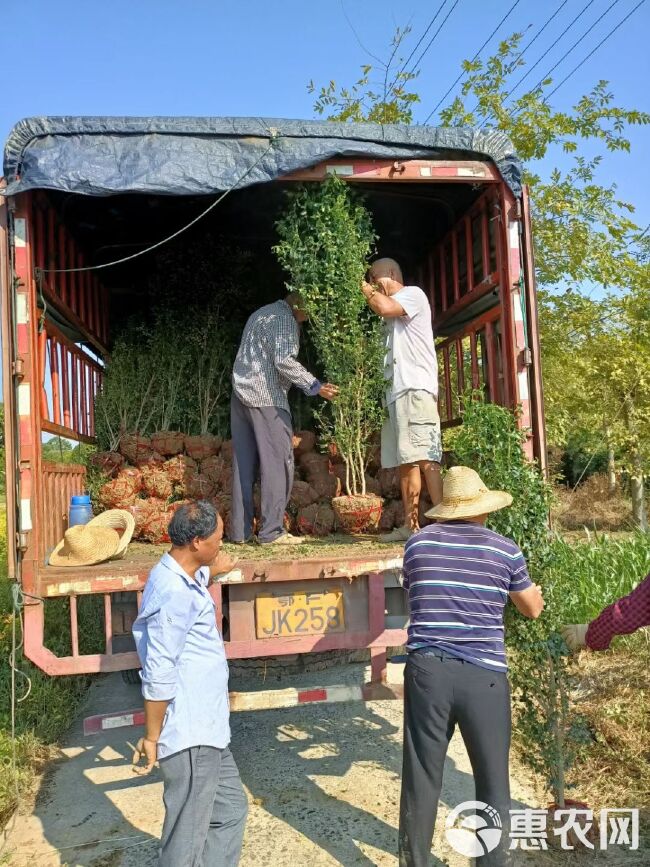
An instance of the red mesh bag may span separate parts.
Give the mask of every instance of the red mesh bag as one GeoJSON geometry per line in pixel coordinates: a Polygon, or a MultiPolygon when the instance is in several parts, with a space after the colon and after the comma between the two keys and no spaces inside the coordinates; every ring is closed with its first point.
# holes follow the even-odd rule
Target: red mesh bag
{"type": "Polygon", "coordinates": [[[315,503],[299,509],[296,518],[296,526],[299,532],[304,535],[310,535],[322,537],[329,535],[333,531],[335,523],[335,516],[331,506],[326,503],[315,503]]]}
{"type": "Polygon", "coordinates": [[[129,435],[122,436],[119,446],[119,451],[126,459],[130,463],[135,465],[140,460],[149,456],[152,452],[151,439],[141,436],[135,434],[129,435]]]}
{"type": "Polygon", "coordinates": [[[167,501],[172,496],[173,490],[172,483],[169,478],[163,465],[150,464],[142,467],[143,489],[147,496],[167,501]]]}
{"type": "Polygon", "coordinates": [[[216,486],[214,482],[206,476],[196,474],[185,481],[183,486],[186,496],[191,499],[196,500],[203,500],[212,498],[216,493],[216,486]]]}
{"type": "Polygon", "coordinates": [[[382,496],[391,499],[398,498],[400,495],[399,472],[397,468],[383,469],[379,470],[377,478],[382,496]]]}
{"type": "Polygon", "coordinates": [[[193,459],[183,455],[178,455],[164,462],[164,468],[167,475],[173,485],[178,485],[182,484],[189,478],[193,476],[197,473],[197,464],[193,459]]]}
{"type": "Polygon", "coordinates": [[[185,438],[182,433],[173,431],[159,431],[151,435],[151,445],[154,450],[165,456],[173,456],[183,452],[185,444],[185,438]]]}
{"type": "Polygon", "coordinates": [[[162,544],[170,541],[167,530],[171,514],[172,514],[164,504],[162,508],[156,508],[152,509],[143,524],[141,535],[143,539],[153,544],[162,544]]]}
{"type": "Polygon", "coordinates": [[[185,435],[184,442],[184,449],[187,455],[195,460],[200,461],[218,454],[222,444],[222,440],[218,437],[207,434],[206,435],[190,436],[185,435]]]}
{"type": "Polygon", "coordinates": [[[316,444],[316,435],[311,431],[297,431],[293,437],[293,446],[295,451],[298,456],[306,454],[314,451],[316,444]]]}
{"type": "Polygon", "coordinates": [[[313,487],[306,482],[296,480],[293,484],[289,504],[294,510],[310,505],[318,500],[318,494],[313,487]]]}
{"type": "Polygon", "coordinates": [[[139,493],[142,489],[142,473],[140,469],[135,467],[125,467],[119,471],[117,478],[119,480],[123,480],[124,484],[131,485],[134,493],[139,493]]]}
{"type": "Polygon", "coordinates": [[[139,539],[143,538],[144,525],[154,512],[159,512],[164,510],[166,507],[164,500],[152,499],[136,499],[134,503],[128,507],[128,511],[133,515],[135,521],[134,538],[139,539]]]}
{"type": "Polygon", "coordinates": [[[146,466],[161,466],[165,463],[165,458],[157,452],[151,452],[149,455],[138,458],[135,465],[139,468],[142,468],[146,466]]]}
{"type": "Polygon", "coordinates": [[[201,461],[200,466],[200,473],[209,478],[216,483],[219,483],[225,464],[222,456],[214,455],[208,457],[201,461]]]}
{"type": "Polygon", "coordinates": [[[98,495],[101,505],[106,509],[124,509],[131,505],[136,499],[136,491],[133,485],[126,480],[118,478],[111,480],[101,487],[98,495]]]}
{"type": "Polygon", "coordinates": [[[90,464],[106,476],[113,477],[125,463],[125,459],[123,455],[118,452],[100,452],[93,455],[90,459],[90,464]]]}

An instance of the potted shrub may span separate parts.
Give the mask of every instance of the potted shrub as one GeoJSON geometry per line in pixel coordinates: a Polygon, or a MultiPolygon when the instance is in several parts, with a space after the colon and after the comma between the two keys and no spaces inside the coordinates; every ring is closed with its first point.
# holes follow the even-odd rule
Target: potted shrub
{"type": "Polygon", "coordinates": [[[370,313],[360,289],[375,238],[370,215],[358,196],[342,181],[333,175],[323,183],[306,186],[288,194],[288,204],[276,227],[281,242],[274,248],[280,262],[289,274],[287,290],[301,293],[308,318],[311,338],[326,379],[340,387],[340,393],[336,401],[321,410],[318,416],[323,441],[336,444],[336,448],[345,465],[345,495],[333,499],[332,504],[340,527],[349,532],[360,532],[377,527],[381,514],[382,499],[366,491],[366,473],[372,439],[382,425],[383,361],[383,329],[379,319],[370,313]]]}

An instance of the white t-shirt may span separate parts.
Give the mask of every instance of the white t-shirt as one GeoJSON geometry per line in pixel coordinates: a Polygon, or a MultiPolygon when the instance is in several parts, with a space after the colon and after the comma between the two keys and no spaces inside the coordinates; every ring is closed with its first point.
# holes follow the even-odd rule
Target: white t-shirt
{"type": "Polygon", "coordinates": [[[406,286],[391,296],[405,310],[405,316],[386,318],[386,349],[384,373],[386,380],[390,381],[387,391],[387,402],[391,403],[407,390],[424,390],[437,397],[438,389],[438,374],[430,305],[425,293],[418,286],[406,286]]]}

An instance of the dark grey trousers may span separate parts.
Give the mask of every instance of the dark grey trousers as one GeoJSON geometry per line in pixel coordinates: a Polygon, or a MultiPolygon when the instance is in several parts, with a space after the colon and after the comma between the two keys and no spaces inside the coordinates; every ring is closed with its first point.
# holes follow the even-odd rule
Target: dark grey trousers
{"type": "Polygon", "coordinates": [[[272,541],[284,532],[283,520],[293,484],[294,464],[291,417],[287,411],[276,407],[247,407],[233,394],[231,402],[231,431],[233,447],[233,474],[230,537],[234,541],[245,541],[252,535],[254,514],[253,489],[259,468],[261,484],[261,525],[258,532],[258,540],[263,543],[272,541]]]}
{"type": "Polygon", "coordinates": [[[165,815],[160,848],[159,867],[235,867],[239,862],[248,807],[246,798],[234,759],[229,748],[221,749],[205,746],[197,746],[182,751],[159,761],[164,784],[163,798],[165,807],[165,815]]]}
{"type": "Polygon", "coordinates": [[[508,863],[510,791],[509,786],[509,752],[511,733],[511,712],[509,683],[506,672],[493,672],[443,653],[409,653],[405,671],[405,697],[403,763],[399,835],[399,867],[427,867],[430,863],[430,853],[448,745],[457,723],[467,749],[474,775],[476,799],[492,806],[499,812],[503,828],[500,846],[477,860],[481,867],[502,867],[508,863]]]}

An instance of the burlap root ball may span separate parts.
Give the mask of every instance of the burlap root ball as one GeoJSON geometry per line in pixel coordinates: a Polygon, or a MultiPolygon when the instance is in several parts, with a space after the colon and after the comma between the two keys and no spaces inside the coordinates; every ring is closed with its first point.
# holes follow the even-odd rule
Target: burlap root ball
{"type": "Polygon", "coordinates": [[[153,450],[152,448],[151,441],[148,437],[141,436],[134,434],[125,434],[120,440],[119,447],[119,451],[126,459],[130,463],[135,465],[139,461],[149,456],[153,450]]]}
{"type": "Polygon", "coordinates": [[[379,484],[381,494],[384,498],[395,499],[400,496],[399,470],[396,468],[385,469],[381,468],[377,476],[377,480],[379,484]]]}
{"type": "Polygon", "coordinates": [[[197,461],[201,461],[212,456],[216,456],[221,448],[222,442],[221,438],[208,434],[203,435],[191,436],[186,435],[184,439],[184,449],[187,455],[197,461]]]}
{"type": "Polygon", "coordinates": [[[296,522],[297,529],[301,534],[322,537],[326,536],[333,532],[335,524],[335,518],[334,513],[331,507],[328,503],[314,503],[314,504],[300,508],[297,513],[296,522]]]}
{"type": "Polygon", "coordinates": [[[311,431],[297,431],[293,437],[293,446],[297,457],[314,451],[316,444],[316,435],[311,431]]]}
{"type": "Polygon", "coordinates": [[[219,483],[225,464],[223,458],[219,455],[213,455],[203,459],[200,463],[200,474],[210,478],[214,483],[219,483]]]}
{"type": "Polygon", "coordinates": [[[125,459],[123,455],[118,452],[98,452],[90,457],[90,464],[104,475],[110,477],[115,476],[125,463],[125,459]]]}
{"type": "Polygon", "coordinates": [[[318,500],[318,494],[312,486],[307,482],[295,480],[292,489],[289,504],[290,508],[295,511],[303,507],[310,505],[318,500]]]}
{"type": "Polygon", "coordinates": [[[197,463],[191,458],[184,455],[178,455],[164,462],[164,468],[168,477],[174,486],[182,485],[190,478],[197,474],[197,463]]]}
{"type": "Polygon", "coordinates": [[[183,452],[185,445],[185,438],[182,432],[162,430],[151,435],[151,445],[154,450],[167,457],[176,455],[183,452]]]}

